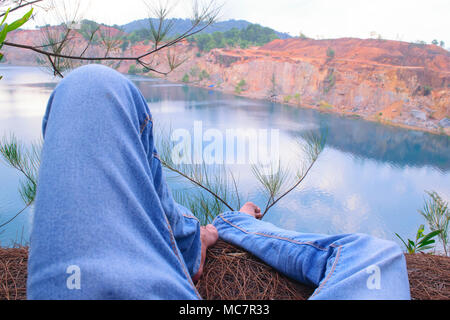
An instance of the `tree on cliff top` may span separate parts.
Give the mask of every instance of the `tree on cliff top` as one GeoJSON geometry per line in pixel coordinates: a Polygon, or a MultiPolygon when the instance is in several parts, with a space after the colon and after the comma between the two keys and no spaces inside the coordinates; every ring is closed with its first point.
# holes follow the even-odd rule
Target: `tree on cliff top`
{"type": "Polygon", "coordinates": [[[215,48],[234,47],[246,48],[249,46],[261,46],[278,38],[279,38],[276,32],[272,29],[255,24],[251,24],[244,29],[240,30],[236,28],[232,28],[231,30],[224,32],[215,32],[211,34],[201,34],[194,37],[189,40],[191,43],[195,43],[201,51],[208,52],[215,48]]]}

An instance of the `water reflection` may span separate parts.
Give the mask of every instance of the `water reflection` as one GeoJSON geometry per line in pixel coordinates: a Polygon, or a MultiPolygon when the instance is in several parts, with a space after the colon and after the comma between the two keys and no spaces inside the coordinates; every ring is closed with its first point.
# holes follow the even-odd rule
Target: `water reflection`
{"type": "Polygon", "coordinates": [[[294,108],[264,101],[250,100],[221,93],[184,86],[172,87],[160,87],[150,86],[146,83],[137,83],[150,103],[158,106],[163,101],[172,104],[174,100],[178,106],[191,110],[221,112],[221,117],[228,118],[250,117],[262,127],[277,127],[289,132],[295,137],[300,131],[327,129],[327,145],[341,151],[349,153],[355,157],[363,159],[372,159],[401,167],[408,166],[432,166],[444,172],[450,170],[450,138],[444,135],[440,136],[418,131],[413,131],[372,122],[324,113],[306,109],[294,108]]]}
{"type": "MultiPolygon", "coordinates": [[[[285,228],[306,232],[334,233],[339,232],[362,232],[393,240],[395,232],[411,237],[423,220],[417,211],[423,204],[424,190],[437,190],[446,200],[450,200],[450,150],[448,137],[407,130],[305,109],[295,108],[259,100],[250,100],[214,91],[163,82],[159,80],[132,77],[148,101],[156,122],[163,127],[192,129],[194,121],[201,120],[205,128],[224,130],[234,128],[250,128],[280,129],[282,141],[281,147],[283,158],[294,159],[292,141],[300,134],[311,130],[327,132],[327,145],[317,164],[300,189],[290,195],[276,206],[265,219],[285,228]]],[[[5,78],[0,83],[0,135],[12,132],[29,142],[41,136],[41,119],[49,96],[57,81],[34,68],[0,68],[0,72],[5,78]]],[[[21,201],[17,193],[18,175],[12,170],[0,165],[0,223],[21,208],[21,201]]],[[[263,201],[248,166],[234,166],[233,170],[239,178],[239,186],[243,196],[258,203],[263,201]]],[[[0,241],[17,238],[24,227],[24,235],[28,236],[29,215],[23,217],[0,235],[0,241]]],[[[174,189],[185,185],[173,184],[174,189]]]]}

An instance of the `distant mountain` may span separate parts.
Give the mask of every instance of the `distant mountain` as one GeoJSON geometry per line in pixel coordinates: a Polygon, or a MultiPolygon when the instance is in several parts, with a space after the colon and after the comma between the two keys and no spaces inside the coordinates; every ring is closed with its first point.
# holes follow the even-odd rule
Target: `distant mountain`
{"type": "MultiPolygon", "coordinates": [[[[220,32],[225,32],[233,28],[236,28],[240,30],[244,29],[253,23],[243,20],[235,20],[231,19],[233,20],[221,21],[216,23],[210,26],[200,33],[210,34],[217,31],[220,32]]],[[[174,23],[170,33],[169,32],[168,37],[183,33],[191,27],[191,21],[187,19],[174,18],[167,20],[167,24],[169,21],[173,21],[174,23]]],[[[142,20],[137,20],[121,26],[121,27],[125,32],[130,33],[137,30],[149,27],[148,19],[140,19],[142,20]]],[[[284,39],[291,38],[290,34],[279,32],[274,30],[280,39],[284,39]]],[[[153,19],[156,26],[158,22],[157,19],[153,19]]]]}

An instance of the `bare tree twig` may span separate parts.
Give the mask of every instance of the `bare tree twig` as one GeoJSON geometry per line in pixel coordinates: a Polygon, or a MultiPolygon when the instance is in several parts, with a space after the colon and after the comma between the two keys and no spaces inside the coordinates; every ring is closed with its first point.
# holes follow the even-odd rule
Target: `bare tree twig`
{"type": "MultiPolygon", "coordinates": [[[[2,45],[33,51],[38,54],[46,56],[55,75],[63,77],[63,69],[71,68],[70,61],[90,62],[118,61],[119,63],[125,61],[134,61],[148,70],[165,76],[186,61],[178,60],[168,53],[167,59],[169,66],[169,71],[160,71],[151,66],[153,62],[143,61],[148,57],[181,42],[187,38],[201,32],[215,22],[222,6],[216,4],[216,0],[211,0],[201,8],[196,0],[194,3],[194,16],[192,20],[192,26],[182,34],[160,45],[170,30],[173,25],[172,21],[165,23],[172,9],[168,5],[164,6],[160,4],[160,8],[152,10],[159,20],[158,26],[156,28],[150,18],[149,20],[152,34],[154,38],[154,48],[138,56],[117,56],[111,55],[111,52],[120,45],[123,40],[109,34],[109,29],[103,30],[100,26],[90,34],[86,47],[78,54],[69,54],[64,49],[69,39],[69,35],[73,30],[71,27],[77,18],[80,8],[80,4],[76,8],[76,13],[69,16],[66,11],[68,9],[63,5],[63,14],[56,9],[60,19],[69,19],[69,22],[60,24],[62,28],[67,28],[65,36],[62,40],[54,39],[48,44],[36,46],[6,41],[2,45]],[[100,32],[100,45],[106,48],[104,56],[85,56],[88,49],[92,44],[95,34],[100,32]],[[65,63],[61,70],[61,63],[65,63]]],[[[22,7],[40,2],[41,0],[38,0],[20,4],[22,7]]],[[[52,38],[49,33],[47,37],[52,38]]]]}
{"type": "MultiPolygon", "coordinates": [[[[10,9],[9,12],[10,13],[14,11],[18,10],[27,6],[29,6],[35,4],[39,2],[41,2],[44,0],[33,0],[35,1],[27,2],[26,2],[22,4],[22,1],[20,2],[18,6],[15,7],[10,9]]],[[[2,13],[0,13],[0,17],[1,17],[5,16],[6,12],[2,13]]]]}
{"type": "Polygon", "coordinates": [[[226,207],[232,211],[235,211],[231,206],[216,193],[197,181],[196,180],[177,169],[170,166],[168,163],[161,159],[162,164],[168,169],[187,179],[188,180],[206,191],[216,198],[218,200],[223,203],[226,207]]]}

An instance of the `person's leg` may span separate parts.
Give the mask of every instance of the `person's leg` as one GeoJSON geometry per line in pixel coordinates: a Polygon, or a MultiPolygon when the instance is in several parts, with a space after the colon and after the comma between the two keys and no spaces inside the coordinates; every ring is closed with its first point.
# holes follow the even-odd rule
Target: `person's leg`
{"type": "Polygon", "coordinates": [[[137,88],[127,79],[112,69],[96,65],[90,65],[75,70],[62,80],[51,97],[43,123],[44,142],[32,230],[29,265],[28,294],[29,299],[200,299],[191,278],[199,269],[201,252],[199,223],[188,210],[175,204],[165,183],[160,163],[154,146],[151,115],[146,102],[137,88]]]}
{"type": "Polygon", "coordinates": [[[310,299],[353,299],[357,300],[372,299],[410,299],[409,283],[404,255],[396,243],[360,234],[351,234],[331,236],[315,234],[307,234],[284,230],[266,222],[258,220],[249,214],[241,212],[230,212],[219,215],[213,222],[219,233],[219,237],[225,241],[241,247],[281,272],[295,280],[317,288],[310,299]]]}

